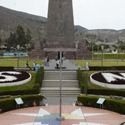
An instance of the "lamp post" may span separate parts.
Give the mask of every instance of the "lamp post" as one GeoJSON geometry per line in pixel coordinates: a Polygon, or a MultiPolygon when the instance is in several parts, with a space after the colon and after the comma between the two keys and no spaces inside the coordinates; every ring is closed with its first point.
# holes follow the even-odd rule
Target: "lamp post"
{"type": "Polygon", "coordinates": [[[91,47],[92,59],[93,61],[93,41],[91,41],[91,47]]]}
{"type": "Polygon", "coordinates": [[[62,115],[62,51],[60,49],[60,112],[59,116],[60,118],[58,119],[63,120],[62,115]]]}
{"type": "Polygon", "coordinates": [[[62,115],[62,50],[60,48],[60,99],[59,104],[60,102],[59,107],[59,117],[57,119],[61,121],[61,120],[65,120],[64,119],[62,115]]]}
{"type": "Polygon", "coordinates": [[[119,45],[117,48],[117,64],[118,66],[119,58],[119,45]]]}
{"type": "Polygon", "coordinates": [[[29,56],[28,51],[29,53],[28,49],[30,48],[30,44],[25,44],[26,48],[27,58],[27,65],[29,61],[29,56]]]}
{"type": "Polygon", "coordinates": [[[19,53],[20,45],[17,45],[17,55],[18,53],[17,58],[17,67],[19,67],[19,53]]]}
{"type": "Polygon", "coordinates": [[[101,48],[102,52],[102,58],[101,65],[103,71],[103,64],[104,56],[103,49],[104,51],[104,46],[102,44],[101,48]]]}

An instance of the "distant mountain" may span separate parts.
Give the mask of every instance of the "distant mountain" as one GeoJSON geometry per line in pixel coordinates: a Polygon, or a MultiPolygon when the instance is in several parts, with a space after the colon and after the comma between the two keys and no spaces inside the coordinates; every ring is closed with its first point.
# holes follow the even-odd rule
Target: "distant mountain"
{"type": "MultiPolygon", "coordinates": [[[[0,38],[4,39],[5,38],[9,36],[10,32],[16,31],[15,30],[18,24],[23,25],[24,29],[29,28],[32,34],[33,39],[32,40],[37,43],[39,41],[44,37],[45,37],[45,35],[46,23],[47,19],[43,17],[30,14],[13,10],[0,6],[0,38]]],[[[125,29],[121,30],[105,29],[101,29],[89,30],[81,26],[77,25],[76,27],[75,25],[75,34],[79,35],[80,36],[76,38],[78,39],[82,39],[88,37],[86,36],[90,36],[95,35],[96,36],[96,40],[106,42],[115,42],[119,38],[123,40],[125,40],[125,29]]]]}
{"type": "Polygon", "coordinates": [[[25,29],[28,28],[30,29],[34,38],[34,39],[38,39],[38,34],[40,31],[40,27],[43,25],[45,25],[44,21],[45,22],[46,22],[46,18],[40,16],[36,16],[31,14],[21,12],[13,10],[0,6],[0,37],[7,37],[9,34],[11,30],[11,32],[15,31],[16,28],[19,24],[23,26],[25,29]]]}
{"type": "Polygon", "coordinates": [[[79,25],[76,25],[75,28],[75,32],[87,32],[89,30],[79,25]]]}

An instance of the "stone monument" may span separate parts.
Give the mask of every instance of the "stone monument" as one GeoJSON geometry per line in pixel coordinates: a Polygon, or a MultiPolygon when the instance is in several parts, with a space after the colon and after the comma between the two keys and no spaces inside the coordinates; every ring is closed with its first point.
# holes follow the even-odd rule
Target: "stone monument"
{"type": "Polygon", "coordinates": [[[74,24],[73,15],[72,0],[49,0],[48,14],[47,29],[46,42],[45,49],[44,49],[46,53],[49,53],[49,56],[53,57],[54,55],[55,57],[60,50],[60,49],[66,54],[63,54],[67,57],[69,54],[66,53],[70,53],[70,57],[71,57],[71,53],[73,53],[72,56],[73,56],[75,51],[76,51],[75,47],[74,38],[74,24]]]}
{"type": "Polygon", "coordinates": [[[48,18],[47,27],[47,45],[52,46],[50,47],[69,48],[73,48],[74,46],[73,47],[74,37],[74,26],[73,15],[72,0],[49,0],[48,18]]]}
{"type": "Polygon", "coordinates": [[[73,59],[78,58],[82,58],[83,51],[81,50],[85,47],[83,46],[81,46],[80,41],[78,45],[77,46],[75,40],[74,36],[74,32],[75,32],[74,28],[73,11],[72,0],[49,0],[48,15],[47,27],[46,42],[44,46],[44,48],[45,56],[49,56],[50,58],[54,58],[58,55],[59,51],[63,51],[62,52],[64,56],[65,57],[71,59],[71,58],[73,59]]]}

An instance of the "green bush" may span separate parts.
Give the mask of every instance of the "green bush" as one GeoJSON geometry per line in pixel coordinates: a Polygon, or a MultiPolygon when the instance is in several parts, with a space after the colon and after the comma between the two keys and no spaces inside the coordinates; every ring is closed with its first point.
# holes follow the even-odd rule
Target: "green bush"
{"type": "Polygon", "coordinates": [[[87,95],[88,83],[88,75],[87,71],[83,71],[79,69],[78,68],[77,74],[77,78],[79,82],[79,87],[81,88],[81,92],[86,93],[87,95]]]}
{"type": "Polygon", "coordinates": [[[3,112],[15,109],[17,108],[17,105],[15,101],[15,98],[19,97],[22,98],[22,99],[24,103],[24,104],[19,107],[32,106],[33,106],[34,101],[36,104],[36,105],[40,105],[40,100],[41,102],[44,97],[40,95],[24,95],[22,96],[18,96],[12,97],[1,99],[0,100],[0,108],[2,112],[3,112]]]}
{"type": "Polygon", "coordinates": [[[101,89],[94,89],[88,88],[88,94],[102,95],[107,95],[111,96],[112,95],[119,96],[123,96],[124,98],[125,94],[125,90],[120,90],[110,89],[106,88],[108,89],[105,88],[101,89]]]}
{"type": "Polygon", "coordinates": [[[44,67],[40,67],[40,68],[36,73],[35,82],[38,86],[39,87],[43,86],[42,85],[42,81],[44,77],[44,67]]]}
{"type": "Polygon", "coordinates": [[[125,66],[102,66],[104,67],[100,66],[89,66],[89,70],[91,71],[95,71],[106,70],[125,70],[125,66]]]}
{"type": "MultiPolygon", "coordinates": [[[[119,100],[107,98],[106,99],[103,105],[103,108],[106,109],[117,112],[123,114],[125,114],[125,100],[119,100]]],[[[86,106],[89,106],[99,108],[100,107],[99,104],[96,103],[99,98],[99,96],[90,96],[80,95],[79,97],[78,95],[77,101],[81,103],[86,106]]]]}

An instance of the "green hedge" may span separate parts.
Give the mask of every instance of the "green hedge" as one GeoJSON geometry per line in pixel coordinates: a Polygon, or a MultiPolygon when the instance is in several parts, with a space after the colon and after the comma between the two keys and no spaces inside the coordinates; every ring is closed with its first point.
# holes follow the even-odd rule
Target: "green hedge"
{"type": "Polygon", "coordinates": [[[81,88],[81,92],[86,93],[87,93],[88,89],[88,73],[85,71],[83,71],[79,69],[77,71],[77,78],[79,82],[79,87],[81,88]]]}
{"type": "Polygon", "coordinates": [[[88,88],[88,92],[87,90],[88,94],[102,95],[106,95],[111,96],[112,95],[117,96],[121,96],[125,97],[125,90],[121,90],[109,89],[103,88],[105,89],[92,89],[88,88]]]}
{"type": "Polygon", "coordinates": [[[95,71],[106,70],[125,70],[125,66],[102,66],[104,67],[100,66],[89,66],[89,70],[91,71],[95,71]]]}
{"type": "MultiPolygon", "coordinates": [[[[107,98],[106,99],[103,105],[103,108],[106,109],[117,112],[123,114],[125,114],[125,100],[119,100],[107,98]]],[[[79,97],[78,95],[77,101],[81,103],[86,106],[89,106],[99,108],[100,107],[99,104],[96,103],[99,98],[99,96],[90,96],[80,95],[79,97]]]]}
{"type": "Polygon", "coordinates": [[[44,67],[40,67],[40,69],[36,72],[35,81],[35,82],[38,86],[35,87],[39,87],[38,88],[42,86],[42,81],[44,77],[44,67]]]}
{"type": "Polygon", "coordinates": [[[24,104],[19,107],[33,106],[34,101],[36,104],[36,105],[40,105],[40,100],[41,102],[44,97],[40,95],[22,95],[24,96],[19,96],[11,97],[0,99],[0,108],[1,112],[3,112],[15,109],[18,107],[15,101],[15,98],[19,97],[22,98],[22,99],[24,103],[24,104]]]}

